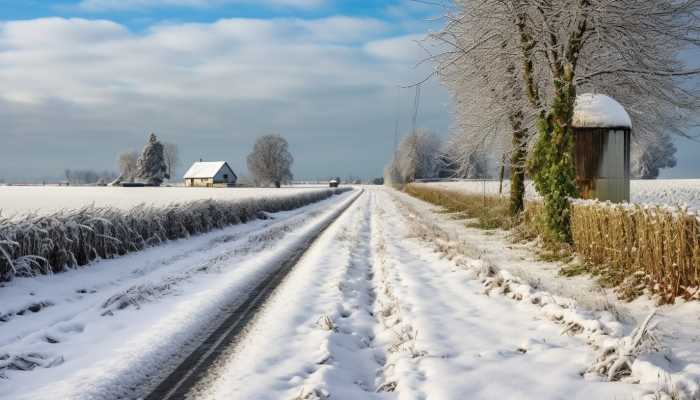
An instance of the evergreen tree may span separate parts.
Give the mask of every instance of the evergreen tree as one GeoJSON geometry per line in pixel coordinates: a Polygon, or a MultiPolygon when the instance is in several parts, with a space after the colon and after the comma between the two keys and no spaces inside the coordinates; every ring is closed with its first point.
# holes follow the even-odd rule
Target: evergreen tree
{"type": "Polygon", "coordinates": [[[164,156],[164,147],[157,139],[156,135],[151,133],[149,140],[143,150],[141,155],[137,161],[137,169],[136,174],[138,179],[149,185],[160,186],[165,178],[169,178],[167,167],[164,156]]]}

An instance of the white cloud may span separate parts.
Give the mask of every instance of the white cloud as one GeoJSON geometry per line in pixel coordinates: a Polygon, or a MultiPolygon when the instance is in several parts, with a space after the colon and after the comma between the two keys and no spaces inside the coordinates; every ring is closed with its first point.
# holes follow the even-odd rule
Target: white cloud
{"type": "MultiPolygon", "coordinates": [[[[273,131],[286,135],[297,152],[297,174],[312,178],[316,170],[337,175],[379,173],[391,145],[393,131],[396,85],[413,82],[425,76],[426,69],[415,70],[414,48],[413,36],[382,40],[388,28],[382,21],[366,18],[332,17],[320,19],[227,19],[205,24],[160,24],[138,34],[111,21],[53,18],[0,23],[0,169],[0,176],[23,162],[18,157],[29,157],[28,151],[35,152],[33,167],[58,170],[89,166],[111,168],[116,151],[139,146],[146,131],[155,131],[182,145],[184,160],[217,157],[230,160],[239,169],[244,168],[245,154],[257,134],[273,131]],[[69,150],[76,146],[93,148],[89,155],[82,151],[77,159],[69,150]],[[370,141],[377,144],[351,155],[346,149],[364,149],[370,141]]],[[[446,127],[448,118],[444,108],[444,92],[427,89],[424,93],[424,107],[419,120],[435,128],[446,127]]],[[[412,99],[407,93],[405,110],[409,110],[412,99]]]]}
{"type": "Polygon", "coordinates": [[[183,98],[257,99],[284,96],[291,90],[302,88],[330,75],[340,74],[365,83],[377,78],[368,67],[360,72],[362,51],[351,44],[385,28],[378,20],[332,17],[318,20],[284,19],[274,20],[244,19],[228,19],[209,24],[158,25],[141,35],[136,35],[114,22],[55,18],[3,23],[0,27],[0,62],[5,66],[0,76],[3,97],[36,101],[51,98],[80,103],[105,102],[121,94],[183,98]]]}
{"type": "Polygon", "coordinates": [[[210,8],[228,4],[245,3],[275,7],[312,8],[318,7],[324,4],[326,0],[219,0],[82,0],[78,5],[79,9],[90,12],[120,11],[131,10],[138,10],[171,7],[196,8],[210,8]]]}
{"type": "Polygon", "coordinates": [[[385,39],[381,39],[369,42],[365,47],[367,52],[378,58],[392,61],[415,64],[424,59],[429,55],[424,48],[425,35],[421,35],[413,34],[385,39]]]}

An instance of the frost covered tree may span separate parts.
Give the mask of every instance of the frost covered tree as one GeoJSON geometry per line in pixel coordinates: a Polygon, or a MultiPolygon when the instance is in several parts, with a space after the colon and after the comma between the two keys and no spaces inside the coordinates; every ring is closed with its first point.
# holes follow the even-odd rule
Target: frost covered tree
{"type": "Polygon", "coordinates": [[[136,174],[138,157],[139,157],[138,152],[134,151],[130,151],[119,154],[118,161],[120,174],[119,181],[129,181],[133,180],[136,174]]]}
{"type": "Polygon", "coordinates": [[[164,156],[164,147],[158,140],[155,134],[151,133],[148,141],[137,161],[136,172],[136,178],[148,185],[160,186],[165,179],[169,178],[164,156]]]}
{"type": "Polygon", "coordinates": [[[70,184],[85,185],[89,185],[112,180],[116,177],[116,173],[109,171],[104,171],[100,172],[88,169],[76,169],[78,170],[65,169],[65,175],[67,180],[70,184]]]}
{"type": "Polygon", "coordinates": [[[278,188],[285,183],[289,183],[293,178],[290,168],[294,160],[288,148],[288,143],[285,139],[278,135],[266,135],[257,139],[252,152],[247,156],[247,166],[255,181],[259,185],[266,185],[273,184],[278,188]]]}
{"type": "Polygon", "coordinates": [[[633,144],[632,153],[632,176],[642,179],[657,179],[660,173],[660,169],[667,168],[672,168],[676,166],[676,157],[675,159],[676,148],[668,134],[662,134],[654,141],[640,144],[638,143],[633,144]]]}
{"type": "Polygon", "coordinates": [[[400,174],[396,159],[393,157],[389,164],[385,165],[383,176],[384,184],[389,186],[400,185],[404,183],[402,178],[400,174]]]}
{"type": "Polygon", "coordinates": [[[511,172],[511,213],[516,216],[524,209],[524,186],[527,155],[527,146],[532,135],[533,118],[529,103],[526,98],[518,67],[522,62],[515,39],[517,32],[513,26],[501,24],[498,30],[493,28],[494,21],[485,9],[475,7],[469,2],[458,2],[458,8],[447,15],[447,23],[443,30],[431,35],[431,39],[436,40],[449,49],[435,57],[438,75],[453,99],[455,120],[449,147],[450,157],[457,163],[456,175],[462,177],[483,177],[488,174],[484,162],[487,152],[498,156],[503,172],[507,164],[513,166],[511,172]]]}
{"type": "Polygon", "coordinates": [[[686,80],[699,73],[688,69],[680,59],[681,52],[689,47],[697,48],[700,43],[700,0],[665,0],[653,1],[619,0],[454,0],[455,10],[447,15],[448,25],[459,25],[460,29],[470,32],[456,40],[448,33],[440,38],[455,56],[439,64],[438,74],[454,64],[471,72],[460,87],[479,88],[475,93],[488,99],[495,98],[509,104],[507,87],[500,90],[497,84],[513,66],[520,95],[512,96],[512,107],[503,108],[503,119],[514,116],[509,110],[522,111],[526,127],[530,115],[538,133],[529,154],[528,168],[537,189],[544,199],[547,223],[553,237],[570,242],[570,223],[568,199],[577,195],[574,164],[572,121],[576,96],[579,91],[596,91],[613,96],[631,111],[635,127],[642,121],[644,125],[634,130],[641,135],[652,134],[668,123],[678,132],[684,117],[690,117],[698,107],[698,97],[686,80]]]}
{"type": "Polygon", "coordinates": [[[163,151],[164,159],[167,169],[167,173],[170,178],[174,176],[175,169],[179,166],[180,162],[178,146],[174,143],[166,142],[163,145],[163,151]]]}
{"type": "Polygon", "coordinates": [[[439,138],[433,133],[424,129],[417,129],[402,139],[395,157],[392,168],[395,168],[398,175],[403,183],[411,182],[417,179],[424,179],[437,177],[440,170],[441,162],[441,143],[439,138]]]}

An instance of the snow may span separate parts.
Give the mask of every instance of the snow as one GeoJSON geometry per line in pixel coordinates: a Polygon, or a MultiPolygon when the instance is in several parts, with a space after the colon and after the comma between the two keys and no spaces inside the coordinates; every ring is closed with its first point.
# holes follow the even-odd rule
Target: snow
{"type": "Polygon", "coordinates": [[[217,161],[215,162],[196,162],[188,169],[183,178],[185,179],[198,178],[212,178],[226,165],[226,161],[217,161]]]}
{"type": "MultiPolygon", "coordinates": [[[[651,399],[666,382],[686,400],[700,397],[700,304],[691,302],[657,308],[646,297],[626,304],[585,276],[570,278],[557,275],[561,264],[538,260],[529,244],[512,244],[506,232],[477,230],[428,204],[391,189],[371,187],[313,244],[235,343],[214,366],[192,399],[511,399],[522,398],[564,399],[651,399]],[[621,348],[632,342],[634,328],[656,309],[653,330],[663,348],[633,356],[631,376],[620,382],[609,382],[591,370],[604,349],[621,348]]],[[[0,379],[0,399],[38,399],[137,398],[155,383],[225,315],[221,308],[241,301],[259,278],[272,270],[277,259],[357,194],[357,190],[298,210],[276,214],[275,219],[240,225],[97,264],[90,268],[53,276],[14,280],[0,289],[0,315],[12,315],[6,322],[0,322],[0,355],[41,355],[40,365],[30,372],[2,371],[8,379],[0,379]],[[40,302],[52,304],[36,312],[16,313],[40,302]]]]}
{"type": "Polygon", "coordinates": [[[660,205],[667,205],[673,207],[687,208],[691,211],[700,212],[700,179],[660,179],[656,180],[633,180],[631,183],[631,195],[633,203],[660,205]]]}
{"type": "MultiPolygon", "coordinates": [[[[551,319],[574,322],[583,327],[586,340],[596,342],[601,349],[624,345],[635,327],[656,309],[656,314],[653,321],[655,335],[660,343],[660,351],[640,356],[633,362],[631,381],[637,381],[647,388],[639,393],[653,392],[666,385],[679,392],[679,398],[700,399],[700,303],[680,301],[673,305],[657,306],[650,298],[643,296],[631,302],[619,300],[611,289],[602,288],[592,276],[563,277],[559,275],[562,263],[541,261],[533,250],[531,243],[516,244],[511,241],[508,233],[500,230],[488,231],[466,227],[462,220],[454,219],[451,215],[438,212],[434,206],[402,194],[401,198],[412,207],[413,215],[423,215],[422,223],[429,231],[440,232],[439,249],[455,260],[466,253],[468,265],[473,262],[468,259],[476,258],[491,269],[497,270],[496,281],[509,284],[507,296],[524,299],[537,297],[554,299],[556,304],[548,303],[541,311],[551,319]]],[[[625,398],[638,398],[626,394],[625,398]]],[[[475,275],[484,275],[476,271],[475,275]]]]}
{"type": "Polygon", "coordinates": [[[123,209],[129,209],[141,204],[158,205],[162,206],[174,203],[181,203],[196,200],[206,199],[223,200],[287,196],[305,191],[327,189],[327,186],[317,186],[308,185],[285,187],[280,189],[272,188],[196,188],[174,187],[146,187],[134,188],[112,187],[93,187],[25,186],[0,186],[0,214],[5,217],[14,215],[31,213],[48,214],[65,209],[75,209],[91,205],[98,207],[108,206],[123,209]]]}
{"type": "Polygon", "coordinates": [[[573,122],[573,127],[584,128],[608,127],[623,128],[621,127],[631,128],[632,125],[630,117],[622,105],[613,99],[603,94],[586,93],[577,96],[574,113],[573,122]]]}
{"type": "Polygon", "coordinates": [[[80,399],[138,397],[133,388],[147,389],[149,379],[154,380],[180,359],[175,354],[185,352],[208,333],[230,304],[238,304],[257,283],[277,267],[279,260],[354,196],[355,192],[346,193],[300,209],[273,215],[274,219],[239,225],[186,240],[177,241],[117,259],[102,261],[88,268],[51,276],[17,279],[0,287],[0,316],[5,316],[6,322],[0,322],[0,366],[19,357],[39,359],[39,366],[30,371],[0,370],[0,399],[80,399]],[[49,306],[35,312],[17,312],[41,301],[49,306]]]}
{"type": "MultiPolygon", "coordinates": [[[[458,399],[467,397],[471,399],[544,398],[548,399],[635,398],[654,393],[659,381],[608,383],[591,374],[581,377],[595,359],[595,345],[619,342],[631,330],[606,311],[591,312],[573,300],[521,283],[505,269],[493,278],[485,278],[490,267],[483,259],[455,257],[436,250],[434,239],[422,240],[420,230],[443,218],[423,203],[380,189],[364,195],[307,254],[228,357],[210,376],[197,394],[199,399],[243,398],[268,399],[294,398],[299,399],[458,399]]],[[[637,359],[635,377],[660,371],[656,362],[649,357],[637,359]]]]}
{"type": "MultiPolygon", "coordinates": [[[[668,206],[674,208],[688,208],[689,211],[700,212],[700,179],[659,179],[655,180],[631,180],[631,203],[668,206]]],[[[475,194],[499,195],[499,181],[484,181],[472,180],[470,181],[436,182],[426,184],[436,186],[441,188],[475,194]]],[[[539,198],[532,181],[526,181],[526,199],[535,201],[539,198]]],[[[509,192],[509,181],[505,180],[503,184],[503,195],[507,196],[509,192]]]]}

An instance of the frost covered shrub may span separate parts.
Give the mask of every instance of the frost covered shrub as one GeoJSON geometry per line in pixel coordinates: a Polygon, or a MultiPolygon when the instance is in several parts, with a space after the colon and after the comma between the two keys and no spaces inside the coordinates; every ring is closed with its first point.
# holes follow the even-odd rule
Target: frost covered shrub
{"type": "Polygon", "coordinates": [[[204,200],[171,205],[166,207],[138,206],[130,210],[123,210],[112,208],[88,207],[73,211],[63,211],[50,215],[29,215],[13,219],[0,219],[0,281],[10,280],[13,276],[28,276],[61,272],[71,268],[85,265],[98,258],[108,259],[174,239],[183,238],[263,217],[266,212],[272,213],[291,210],[325,199],[350,189],[330,189],[280,197],[239,200],[204,200]]]}
{"type": "Polygon", "coordinates": [[[605,276],[611,285],[619,287],[627,297],[634,297],[646,288],[660,295],[663,302],[672,302],[676,297],[681,296],[688,299],[700,297],[700,222],[697,217],[683,210],[676,211],[664,208],[608,204],[586,201],[572,203],[571,227],[575,249],[592,265],[592,270],[605,276]]]}

